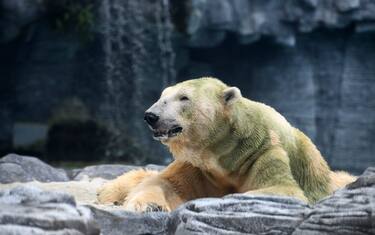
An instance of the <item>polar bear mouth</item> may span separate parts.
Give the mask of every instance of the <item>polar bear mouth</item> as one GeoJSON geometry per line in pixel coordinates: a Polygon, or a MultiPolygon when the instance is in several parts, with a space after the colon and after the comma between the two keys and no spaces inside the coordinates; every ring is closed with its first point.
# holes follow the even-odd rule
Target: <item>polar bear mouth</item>
{"type": "Polygon", "coordinates": [[[161,140],[163,140],[174,137],[181,133],[183,129],[183,128],[179,126],[176,126],[168,130],[153,130],[153,135],[154,139],[161,140]]]}

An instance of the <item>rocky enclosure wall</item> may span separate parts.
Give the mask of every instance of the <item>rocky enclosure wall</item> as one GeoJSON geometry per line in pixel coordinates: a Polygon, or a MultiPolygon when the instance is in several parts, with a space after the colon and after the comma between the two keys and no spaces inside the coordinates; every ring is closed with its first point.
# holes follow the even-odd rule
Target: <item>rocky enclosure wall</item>
{"type": "Polygon", "coordinates": [[[192,0],[183,7],[189,13],[185,23],[186,43],[190,47],[177,50],[177,65],[181,67],[178,79],[182,80],[203,75],[211,75],[222,79],[229,84],[238,86],[246,97],[271,105],[283,114],[293,125],[307,133],[313,140],[334,169],[345,169],[357,173],[375,162],[374,152],[375,130],[375,52],[375,3],[371,1],[358,0],[270,1],[255,0],[251,1],[242,0],[236,1],[225,0],[217,1],[192,0]]]}
{"type": "Polygon", "coordinates": [[[0,83],[0,151],[6,152],[12,149],[15,123],[24,122],[47,123],[53,112],[65,100],[74,97],[80,99],[91,115],[113,123],[114,119],[124,119],[129,128],[121,133],[131,139],[121,140],[126,147],[112,154],[143,162],[164,162],[171,159],[159,143],[154,143],[142,122],[142,110],[156,100],[163,87],[176,81],[209,75],[218,77],[229,84],[238,86],[245,96],[271,105],[284,114],[291,123],[305,132],[314,140],[333,168],[344,169],[359,173],[375,162],[374,152],[375,130],[375,36],[374,32],[375,2],[368,0],[300,0],[296,1],[220,0],[161,1],[150,5],[145,1],[130,4],[119,1],[94,1],[95,23],[93,27],[93,40],[83,45],[77,35],[57,31],[52,28],[47,16],[48,12],[38,0],[0,0],[0,83]],[[164,19],[167,14],[162,6],[168,6],[174,28],[173,32],[168,31],[169,21],[164,19]],[[108,103],[109,84],[116,84],[116,89],[110,89],[109,102],[115,106],[110,109],[97,104],[108,103]],[[140,150],[149,150],[149,156],[137,158],[140,150]],[[131,144],[140,142],[148,148],[140,148],[131,144]],[[127,91],[118,96],[118,86],[127,91]],[[103,49],[107,45],[113,47],[111,53],[103,49]],[[109,110],[117,110],[115,115],[108,115],[109,110]],[[133,49],[116,50],[119,46],[133,49]],[[110,61],[121,61],[112,65],[108,67],[110,61]],[[131,15],[123,13],[134,8],[131,15]],[[174,67],[169,64],[174,57],[174,67]],[[175,50],[170,51],[170,43],[175,50]],[[172,79],[175,69],[177,75],[172,79]],[[109,10],[104,15],[103,9],[109,10]]]}
{"type": "Polygon", "coordinates": [[[236,44],[232,37],[217,47],[209,49],[195,48],[190,50],[190,63],[180,72],[181,80],[187,79],[194,73],[193,77],[205,74],[221,78],[227,83],[239,87],[244,96],[270,105],[283,114],[293,125],[306,133],[317,145],[332,167],[358,172],[375,161],[375,146],[371,143],[375,141],[375,105],[373,101],[375,96],[375,47],[375,34],[356,34],[349,30],[332,32],[327,30],[312,33],[307,35],[301,34],[296,37],[298,43],[292,47],[287,47],[261,41],[247,46],[236,44]]]}

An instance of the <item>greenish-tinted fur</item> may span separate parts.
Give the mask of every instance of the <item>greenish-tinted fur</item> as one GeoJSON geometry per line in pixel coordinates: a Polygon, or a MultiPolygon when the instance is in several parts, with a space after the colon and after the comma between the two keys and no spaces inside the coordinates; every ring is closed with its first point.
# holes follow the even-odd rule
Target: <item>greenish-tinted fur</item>
{"type": "Polygon", "coordinates": [[[181,114],[183,118],[190,119],[192,118],[193,114],[192,110],[184,108],[183,107],[181,114]]]}
{"type": "MultiPolygon", "coordinates": [[[[292,193],[294,187],[297,191],[301,189],[310,203],[313,203],[330,193],[330,169],[320,154],[311,154],[312,152],[317,151],[311,141],[301,132],[293,127],[278,113],[272,108],[263,104],[241,97],[239,100],[227,107],[229,115],[223,117],[222,113],[226,110],[219,110],[215,121],[216,125],[209,129],[210,133],[210,137],[206,146],[210,151],[214,153],[218,161],[222,167],[231,173],[234,172],[244,175],[259,172],[255,177],[254,184],[258,188],[274,186],[283,186],[286,191],[289,186],[292,193]],[[278,147],[273,145],[270,135],[270,130],[275,133],[279,141],[278,147]],[[266,154],[272,154],[268,157],[273,160],[260,164],[256,164],[264,160],[266,154]],[[269,152],[274,148],[280,148],[280,151],[269,152]],[[280,155],[282,155],[285,150],[285,157],[280,155]]],[[[210,78],[204,78],[181,83],[183,86],[188,85],[198,90],[195,94],[201,94],[212,99],[213,105],[218,105],[223,102],[221,95],[227,86],[218,80],[210,78]],[[209,85],[209,93],[205,88],[209,85]]]]}

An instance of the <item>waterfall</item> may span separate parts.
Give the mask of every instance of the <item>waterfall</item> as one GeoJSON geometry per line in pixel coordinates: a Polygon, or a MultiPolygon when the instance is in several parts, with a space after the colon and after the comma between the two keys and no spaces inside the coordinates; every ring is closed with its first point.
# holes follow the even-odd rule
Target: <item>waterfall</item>
{"type": "MultiPolygon", "coordinates": [[[[130,140],[143,151],[142,156],[163,155],[163,150],[151,140],[151,135],[143,121],[143,113],[157,98],[163,88],[173,83],[175,78],[174,63],[174,54],[171,41],[172,25],[170,21],[168,0],[151,1],[147,0],[128,1],[120,0],[103,0],[101,8],[104,52],[105,58],[105,71],[106,100],[102,109],[106,118],[106,122],[116,137],[110,141],[107,153],[113,157],[122,157],[127,146],[122,146],[125,138],[130,140]]],[[[135,160],[140,162],[145,160],[138,156],[135,160]]]]}

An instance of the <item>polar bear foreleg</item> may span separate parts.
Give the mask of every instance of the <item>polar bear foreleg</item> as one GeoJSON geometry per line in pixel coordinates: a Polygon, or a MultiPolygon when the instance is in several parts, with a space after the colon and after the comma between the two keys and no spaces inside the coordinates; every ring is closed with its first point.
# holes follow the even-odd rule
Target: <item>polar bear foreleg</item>
{"type": "Polygon", "coordinates": [[[156,176],[151,177],[142,182],[133,189],[126,198],[123,206],[125,210],[134,211],[169,211],[173,210],[180,205],[185,202],[193,199],[210,196],[223,196],[225,193],[216,188],[205,176],[200,169],[197,168],[188,163],[182,162],[176,160],[156,176]]]}
{"type": "Polygon", "coordinates": [[[303,191],[293,177],[290,167],[289,163],[289,159],[285,150],[280,147],[274,147],[265,153],[256,161],[251,169],[247,179],[241,191],[251,195],[257,194],[289,196],[297,198],[305,202],[309,202],[305,195],[303,191]]]}
{"type": "Polygon", "coordinates": [[[106,183],[97,190],[97,201],[102,204],[109,204],[122,205],[126,197],[132,189],[142,182],[144,180],[149,177],[159,174],[159,172],[155,171],[141,169],[139,170],[133,170],[122,175],[113,180],[106,183]]]}

